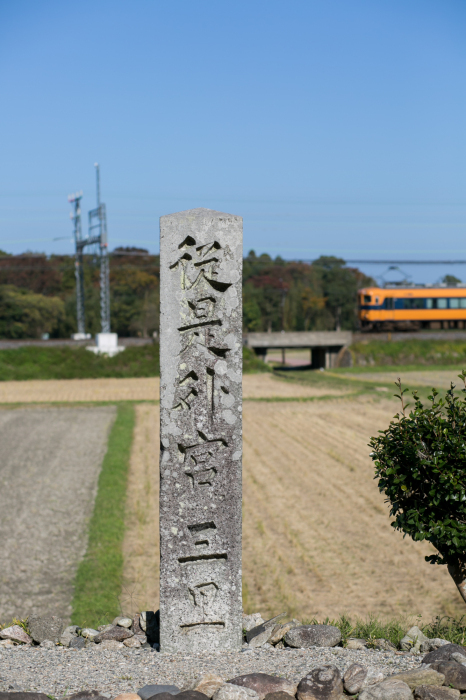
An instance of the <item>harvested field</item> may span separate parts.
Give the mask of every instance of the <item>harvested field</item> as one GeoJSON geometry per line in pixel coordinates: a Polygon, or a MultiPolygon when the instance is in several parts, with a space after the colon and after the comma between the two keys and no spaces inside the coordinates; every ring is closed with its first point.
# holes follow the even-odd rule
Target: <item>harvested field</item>
{"type": "Polygon", "coordinates": [[[92,512],[100,469],[106,449],[107,438],[116,412],[113,406],[86,408],[32,408],[0,411],[0,442],[3,448],[0,469],[0,622],[7,622],[13,615],[25,617],[32,612],[43,615],[54,614],[70,619],[73,584],[78,564],[85,552],[87,541],[86,529],[92,512]]]}
{"type": "Polygon", "coordinates": [[[449,389],[452,381],[456,386],[458,390],[464,387],[463,382],[457,377],[462,369],[440,370],[429,368],[423,370],[407,371],[403,371],[403,366],[398,369],[359,373],[352,373],[348,376],[360,379],[377,382],[395,382],[400,376],[404,387],[423,385],[430,387],[449,389]]]}
{"type": "MultiPolygon", "coordinates": [[[[372,612],[387,616],[422,613],[427,619],[436,614],[463,614],[464,606],[445,568],[426,564],[423,557],[432,550],[429,545],[405,539],[391,528],[388,511],[373,479],[373,469],[367,445],[369,438],[387,425],[397,409],[396,401],[363,396],[356,398],[303,403],[246,402],[244,406],[243,582],[245,608],[249,611],[260,610],[270,616],[284,610],[303,619],[331,617],[343,612],[362,615],[372,612]]],[[[122,597],[126,607],[144,600],[156,607],[158,603],[158,524],[156,483],[158,475],[158,405],[138,406],[136,436],[131,459],[127,517],[128,529],[125,541],[125,586],[122,597]]],[[[253,375],[258,393],[269,386],[269,375],[253,375]]],[[[289,391],[293,384],[283,383],[289,391]]]]}

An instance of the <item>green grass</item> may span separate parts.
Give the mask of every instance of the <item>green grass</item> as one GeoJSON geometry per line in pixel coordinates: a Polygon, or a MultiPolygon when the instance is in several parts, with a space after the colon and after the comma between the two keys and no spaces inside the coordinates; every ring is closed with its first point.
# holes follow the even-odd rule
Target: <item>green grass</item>
{"type": "Polygon", "coordinates": [[[408,339],[404,341],[385,341],[371,340],[355,343],[350,349],[355,367],[360,367],[415,366],[423,369],[427,366],[452,365],[466,364],[466,341],[408,339]]]}
{"type": "MultiPolygon", "coordinates": [[[[11,350],[0,350],[0,381],[42,379],[81,379],[88,378],[123,377],[127,378],[159,376],[159,344],[151,344],[142,346],[131,346],[112,358],[94,354],[82,347],[42,347],[26,346],[11,350]]],[[[243,348],[243,370],[246,373],[267,372],[271,369],[248,348],[243,348]]]]}
{"type": "Polygon", "coordinates": [[[112,619],[120,613],[118,598],[121,592],[123,565],[122,545],[124,534],[124,524],[127,476],[135,418],[133,405],[124,403],[118,406],[117,415],[109,437],[107,452],[104,458],[98,484],[98,489],[93,513],[89,526],[89,538],[87,551],[77,570],[72,608],[72,623],[82,627],[95,626],[112,619]]]}

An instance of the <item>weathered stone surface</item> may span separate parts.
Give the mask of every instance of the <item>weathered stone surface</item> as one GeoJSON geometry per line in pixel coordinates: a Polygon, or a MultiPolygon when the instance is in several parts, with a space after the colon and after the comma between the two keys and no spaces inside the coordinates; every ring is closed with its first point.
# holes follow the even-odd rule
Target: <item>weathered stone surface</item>
{"type": "Polygon", "coordinates": [[[104,632],[113,628],[115,626],[112,624],[105,624],[97,627],[97,629],[99,633],[104,632]]]}
{"type": "Polygon", "coordinates": [[[421,631],[418,626],[413,626],[402,639],[400,643],[401,650],[410,650],[414,648],[415,650],[419,651],[421,647],[421,644],[428,641],[428,638],[421,631]]]}
{"type": "Polygon", "coordinates": [[[123,643],[115,639],[103,639],[96,647],[97,649],[104,650],[115,650],[123,648],[123,643]]]}
{"type": "Polygon", "coordinates": [[[248,643],[250,648],[258,648],[264,646],[268,641],[271,635],[272,630],[265,628],[262,625],[258,628],[253,628],[249,634],[253,634],[248,643]]]}
{"type": "Polygon", "coordinates": [[[177,699],[182,700],[206,700],[207,696],[204,694],[194,690],[185,690],[177,694],[177,699]]]}
{"type": "Polygon", "coordinates": [[[28,619],[28,626],[32,639],[37,643],[47,640],[58,642],[66,626],[64,621],[60,618],[55,616],[47,617],[30,616],[28,619]]]}
{"type": "Polygon", "coordinates": [[[153,684],[151,685],[147,685],[138,690],[137,693],[142,700],[149,700],[149,698],[162,693],[168,693],[172,695],[178,694],[180,690],[177,686],[171,685],[165,685],[153,684]]]}
{"type": "Polygon", "coordinates": [[[114,700],[140,700],[140,696],[135,693],[122,693],[114,698],[114,700]]]}
{"type": "Polygon", "coordinates": [[[249,615],[244,615],[242,619],[242,629],[247,632],[255,627],[260,625],[264,623],[260,613],[254,613],[249,615]]]}
{"type": "Polygon", "coordinates": [[[414,692],[414,698],[417,700],[457,700],[460,696],[460,691],[456,689],[436,686],[418,686],[414,692]]]}
{"type": "Polygon", "coordinates": [[[60,644],[66,647],[69,647],[71,640],[77,637],[80,629],[78,626],[73,625],[66,627],[61,635],[59,640],[60,644]]]}
{"type": "Polygon", "coordinates": [[[388,640],[381,638],[377,639],[376,639],[374,643],[374,647],[378,650],[383,651],[391,651],[396,649],[396,647],[393,643],[388,640]]]}
{"type": "Polygon", "coordinates": [[[264,622],[248,631],[246,635],[246,641],[252,646],[260,646],[263,644],[250,644],[256,637],[264,638],[264,642],[269,640],[272,634],[273,630],[276,626],[280,619],[286,616],[286,613],[282,613],[279,615],[274,617],[269,620],[264,622]]]}
{"type": "Polygon", "coordinates": [[[87,639],[94,639],[99,633],[98,631],[92,628],[83,628],[80,633],[82,637],[86,638],[87,639]]]}
{"type": "Polygon", "coordinates": [[[434,663],[438,661],[450,661],[452,653],[456,652],[461,654],[466,655],[466,648],[462,646],[455,644],[446,644],[428,653],[423,659],[423,663],[434,663]]]}
{"type": "Polygon", "coordinates": [[[262,673],[252,673],[235,677],[227,682],[229,683],[252,689],[258,694],[259,700],[263,700],[267,694],[282,691],[294,697],[297,689],[297,684],[282,678],[262,673]]]}
{"type": "Polygon", "coordinates": [[[113,626],[108,629],[99,633],[93,640],[96,643],[100,643],[106,640],[113,640],[121,642],[133,636],[133,633],[128,629],[124,627],[113,626]]]}
{"type": "Polygon", "coordinates": [[[114,619],[112,624],[115,625],[127,628],[131,628],[134,621],[130,618],[125,616],[121,616],[114,619]]]}
{"type": "Polygon", "coordinates": [[[384,680],[384,676],[382,672],[377,668],[370,665],[367,669],[367,674],[363,683],[363,688],[369,687],[369,686],[374,684],[379,683],[384,680]]]}
{"type": "Polygon", "coordinates": [[[341,633],[338,628],[330,625],[305,625],[290,630],[285,636],[285,641],[289,646],[297,648],[307,648],[312,646],[325,647],[332,647],[337,645],[341,640],[341,633]]]}
{"type": "Polygon", "coordinates": [[[352,694],[358,693],[362,688],[367,675],[368,669],[362,665],[354,663],[345,672],[343,678],[344,687],[347,693],[352,694]]]}
{"type": "Polygon", "coordinates": [[[83,637],[79,636],[78,637],[72,638],[69,643],[69,648],[75,649],[80,650],[78,649],[83,649],[86,645],[86,641],[83,637]]]}
{"type": "Polygon", "coordinates": [[[273,628],[272,633],[268,640],[269,644],[275,645],[281,641],[289,630],[302,625],[302,623],[296,620],[292,620],[286,623],[277,625],[273,628]]]}
{"type": "Polygon", "coordinates": [[[434,638],[432,639],[427,639],[426,641],[422,642],[420,646],[420,650],[423,654],[434,650],[442,646],[449,644],[449,642],[440,638],[434,638]]]}
{"type": "Polygon", "coordinates": [[[346,644],[346,648],[354,650],[361,650],[366,648],[367,646],[367,640],[363,639],[355,638],[348,638],[346,644]]]}
{"type": "Polygon", "coordinates": [[[362,691],[358,697],[358,700],[412,700],[413,696],[411,690],[407,684],[402,681],[396,679],[392,680],[387,680],[377,683],[366,688],[362,691]]]}
{"type": "Polygon", "coordinates": [[[49,649],[53,649],[56,647],[56,643],[50,640],[45,640],[40,643],[40,647],[42,648],[49,649]]]}
{"type": "Polygon", "coordinates": [[[63,700],[98,700],[100,697],[103,700],[105,700],[104,696],[100,696],[100,691],[96,690],[84,690],[79,692],[65,697],[63,700]]]}
{"type": "Polygon", "coordinates": [[[129,648],[141,648],[142,644],[139,637],[135,636],[132,636],[132,637],[125,639],[123,642],[124,645],[129,648]]]}
{"type": "Polygon", "coordinates": [[[161,217],[160,268],[161,313],[160,318],[161,399],[160,520],[161,563],[160,568],[160,643],[162,652],[187,652],[240,650],[242,642],[241,560],[242,350],[241,270],[242,266],[242,218],[206,209],[196,209],[161,217]]]}
{"type": "Polygon", "coordinates": [[[289,700],[290,696],[289,694],[284,692],[285,691],[279,691],[277,692],[269,693],[265,696],[264,700],[289,700]]]}
{"type": "Polygon", "coordinates": [[[183,690],[194,690],[203,694],[210,698],[211,698],[217,690],[225,684],[225,680],[219,676],[211,673],[207,673],[194,679],[191,683],[189,683],[187,688],[183,688],[183,690]]]}
{"type": "Polygon", "coordinates": [[[446,685],[462,691],[466,690],[466,667],[454,661],[439,661],[430,666],[445,677],[444,684],[446,685]]]}
{"type": "Polygon", "coordinates": [[[218,689],[214,694],[212,700],[258,700],[259,698],[257,693],[249,688],[228,683],[226,683],[218,689]]]}
{"type": "Polygon", "coordinates": [[[401,680],[407,684],[413,690],[419,686],[427,686],[429,685],[442,686],[445,680],[445,676],[431,668],[431,669],[418,668],[394,674],[388,677],[387,680],[391,680],[396,679],[401,680]]]}
{"type": "Polygon", "coordinates": [[[343,690],[343,682],[339,671],[337,667],[330,665],[325,665],[314,669],[299,682],[297,690],[297,696],[298,700],[340,700],[343,690]]]}
{"type": "Polygon", "coordinates": [[[0,648],[8,648],[16,646],[15,642],[13,640],[9,639],[1,639],[0,642],[0,648]]]}
{"type": "Polygon", "coordinates": [[[451,660],[466,666],[466,656],[458,652],[453,652],[451,655],[451,660]]]}
{"type": "Polygon", "coordinates": [[[8,639],[19,643],[32,644],[32,638],[18,625],[12,625],[0,631],[0,638],[7,640],[8,639]]]}

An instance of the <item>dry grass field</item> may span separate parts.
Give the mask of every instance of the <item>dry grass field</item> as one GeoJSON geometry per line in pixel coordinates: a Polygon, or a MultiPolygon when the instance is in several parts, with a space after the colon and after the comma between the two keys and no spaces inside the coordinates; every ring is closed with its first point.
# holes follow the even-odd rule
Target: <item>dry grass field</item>
{"type": "MultiPolygon", "coordinates": [[[[386,426],[397,409],[396,403],[384,397],[361,396],[306,402],[247,401],[244,406],[244,445],[243,560],[244,602],[246,611],[260,610],[269,617],[284,610],[303,619],[334,617],[343,612],[365,616],[372,611],[383,616],[422,614],[426,620],[437,614],[462,614],[464,607],[445,568],[428,565],[423,558],[431,546],[405,539],[391,528],[387,508],[376,486],[367,444],[370,437],[386,426]]],[[[157,511],[158,449],[158,405],[137,405],[137,425],[132,454],[128,489],[127,532],[124,545],[125,579],[122,601],[124,610],[158,606],[158,515],[157,511]]],[[[291,395],[298,390],[308,388],[279,381],[268,375],[245,376],[246,394],[258,397],[291,395]]]]}
{"type": "Polygon", "coordinates": [[[402,371],[395,369],[360,373],[351,373],[350,377],[378,382],[387,382],[394,383],[401,375],[403,386],[407,387],[423,385],[429,387],[448,389],[450,388],[450,383],[453,382],[458,390],[463,388],[463,382],[458,378],[459,370],[443,370],[432,368],[427,368],[424,370],[402,371]]]}

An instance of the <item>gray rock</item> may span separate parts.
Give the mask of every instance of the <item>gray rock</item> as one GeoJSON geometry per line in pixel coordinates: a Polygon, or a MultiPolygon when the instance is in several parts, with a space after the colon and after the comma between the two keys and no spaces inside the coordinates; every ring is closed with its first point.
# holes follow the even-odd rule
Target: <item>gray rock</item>
{"type": "Polygon", "coordinates": [[[194,690],[205,695],[210,699],[218,689],[225,684],[225,680],[219,676],[211,673],[207,673],[192,679],[183,690],[194,690]]]}
{"type": "Polygon", "coordinates": [[[453,652],[451,655],[451,660],[455,661],[463,665],[466,665],[466,656],[458,652],[453,652]]]}
{"type": "Polygon", "coordinates": [[[418,626],[413,626],[402,639],[400,643],[400,646],[402,650],[408,651],[414,648],[415,650],[420,651],[421,643],[429,641],[427,637],[421,631],[418,626]]]}
{"type": "Polygon", "coordinates": [[[243,616],[242,621],[242,627],[247,633],[255,627],[259,626],[264,623],[260,613],[254,613],[249,615],[243,616]]]}
{"type": "Polygon", "coordinates": [[[444,684],[462,691],[466,690],[466,667],[454,661],[440,661],[432,664],[432,668],[445,676],[444,684]]]}
{"type": "Polygon", "coordinates": [[[357,650],[361,650],[367,648],[367,640],[363,639],[355,638],[348,638],[346,644],[346,648],[348,649],[357,650]]]}
{"type": "Polygon", "coordinates": [[[14,692],[0,692],[0,700],[50,700],[47,695],[41,693],[33,692],[29,692],[18,691],[14,692]]]}
{"type": "Polygon", "coordinates": [[[284,692],[294,697],[297,688],[297,684],[282,678],[262,673],[251,673],[236,677],[226,682],[248,688],[254,690],[258,695],[260,700],[264,700],[265,696],[270,693],[280,692],[284,692]]]}
{"type": "Polygon", "coordinates": [[[308,648],[312,646],[323,647],[335,647],[341,640],[341,633],[338,628],[330,625],[305,625],[290,630],[285,636],[284,641],[290,646],[296,648],[308,648]]]}
{"type": "Polygon", "coordinates": [[[286,616],[286,613],[281,613],[281,614],[262,623],[256,626],[250,630],[246,633],[246,641],[250,644],[252,639],[260,635],[262,636],[265,631],[268,631],[268,637],[270,637],[279,620],[286,616]]]}
{"type": "Polygon", "coordinates": [[[45,617],[30,616],[28,619],[28,627],[32,638],[37,644],[47,640],[58,642],[66,626],[64,621],[57,616],[45,617]]]}
{"type": "Polygon", "coordinates": [[[228,683],[226,683],[218,689],[214,694],[212,700],[259,700],[259,696],[255,691],[248,688],[228,683]]]}
{"type": "Polygon", "coordinates": [[[290,700],[291,696],[283,691],[278,691],[276,692],[270,693],[265,696],[264,700],[290,700]]]}
{"type": "Polygon", "coordinates": [[[32,644],[32,638],[25,632],[23,628],[18,625],[12,625],[8,627],[0,630],[0,638],[6,640],[10,640],[19,643],[32,644]]]}
{"type": "Polygon", "coordinates": [[[100,691],[96,690],[84,690],[68,696],[64,696],[66,697],[61,700],[107,700],[107,696],[101,695],[100,691]]]}
{"type": "Polygon", "coordinates": [[[396,679],[392,680],[387,680],[377,683],[366,688],[362,691],[358,697],[358,700],[412,700],[413,696],[411,690],[407,684],[402,681],[396,679]]]}
{"type": "Polygon", "coordinates": [[[447,644],[441,646],[434,650],[428,653],[423,659],[424,664],[430,663],[434,663],[440,661],[448,661],[451,659],[451,655],[456,652],[461,654],[466,655],[466,648],[462,646],[455,644],[447,644]]]}
{"type": "Polygon", "coordinates": [[[133,637],[128,638],[123,641],[124,646],[128,647],[129,648],[141,648],[142,644],[139,637],[135,636],[131,636],[133,637]]]}
{"type": "Polygon", "coordinates": [[[340,700],[343,693],[343,682],[338,668],[331,665],[325,665],[314,669],[299,682],[297,690],[297,696],[298,700],[340,700]]]}
{"type": "Polygon", "coordinates": [[[391,642],[388,640],[381,638],[377,639],[373,642],[373,644],[374,648],[381,651],[391,651],[396,650],[396,646],[391,642]]]}
{"type": "Polygon", "coordinates": [[[432,639],[428,639],[420,644],[420,652],[426,653],[434,650],[442,646],[449,644],[449,641],[439,638],[434,638],[432,639]]]}
{"type": "Polygon", "coordinates": [[[94,637],[93,641],[98,644],[104,641],[111,640],[120,642],[133,636],[133,634],[128,628],[116,626],[112,626],[105,631],[100,632],[96,637],[94,637]]]}
{"type": "Polygon", "coordinates": [[[103,639],[96,648],[100,649],[101,650],[115,650],[123,648],[123,643],[115,639],[103,639]]]}
{"type": "Polygon", "coordinates": [[[99,633],[98,631],[92,628],[83,628],[80,633],[83,638],[93,640],[99,633]]]}
{"type": "MultiPolygon", "coordinates": [[[[206,700],[206,695],[198,691],[192,690],[185,690],[177,694],[177,700],[206,700]]],[[[167,695],[167,700],[169,700],[173,697],[171,695],[167,695]]],[[[160,696],[157,696],[158,700],[160,700],[160,696]]]]}
{"type": "Polygon", "coordinates": [[[456,689],[434,686],[420,686],[415,689],[414,694],[414,698],[417,700],[457,700],[460,696],[460,691],[456,689]]]}
{"type": "Polygon", "coordinates": [[[427,686],[429,685],[442,686],[445,680],[445,676],[441,673],[439,673],[433,669],[418,668],[397,673],[388,677],[387,680],[391,680],[396,679],[401,680],[407,684],[413,690],[419,686],[427,686]]]}
{"type": "Polygon", "coordinates": [[[133,623],[132,619],[126,616],[121,616],[114,619],[112,624],[115,625],[127,628],[131,628],[133,623]]]}
{"type": "Polygon", "coordinates": [[[138,690],[137,693],[140,696],[141,700],[148,700],[152,697],[161,693],[168,693],[172,695],[178,694],[180,690],[177,686],[171,685],[162,685],[155,684],[151,685],[147,685],[138,690]]]}
{"type": "Polygon", "coordinates": [[[83,649],[86,645],[86,641],[84,637],[79,636],[71,639],[68,646],[72,649],[78,649],[76,650],[83,649]]]}
{"type": "Polygon", "coordinates": [[[45,640],[40,643],[40,647],[43,648],[49,649],[53,649],[56,647],[56,643],[50,640],[45,640]]]}
{"type": "Polygon", "coordinates": [[[368,669],[362,665],[354,663],[345,672],[343,678],[344,687],[347,693],[352,694],[358,693],[362,688],[367,675],[368,669]]]}
{"type": "Polygon", "coordinates": [[[367,669],[367,674],[362,687],[365,688],[380,682],[384,680],[384,676],[382,672],[377,668],[370,665],[367,669]]]}
{"type": "Polygon", "coordinates": [[[108,630],[113,628],[115,626],[112,624],[103,624],[105,625],[98,626],[97,629],[99,633],[104,632],[108,630]]]}
{"type": "Polygon", "coordinates": [[[66,627],[61,636],[59,641],[62,646],[69,647],[72,639],[77,637],[80,629],[78,626],[73,625],[66,627]]]}
{"type": "Polygon", "coordinates": [[[292,620],[283,624],[279,624],[274,627],[268,641],[271,645],[276,645],[281,642],[288,631],[294,628],[302,625],[302,623],[296,620],[292,620]]]}

